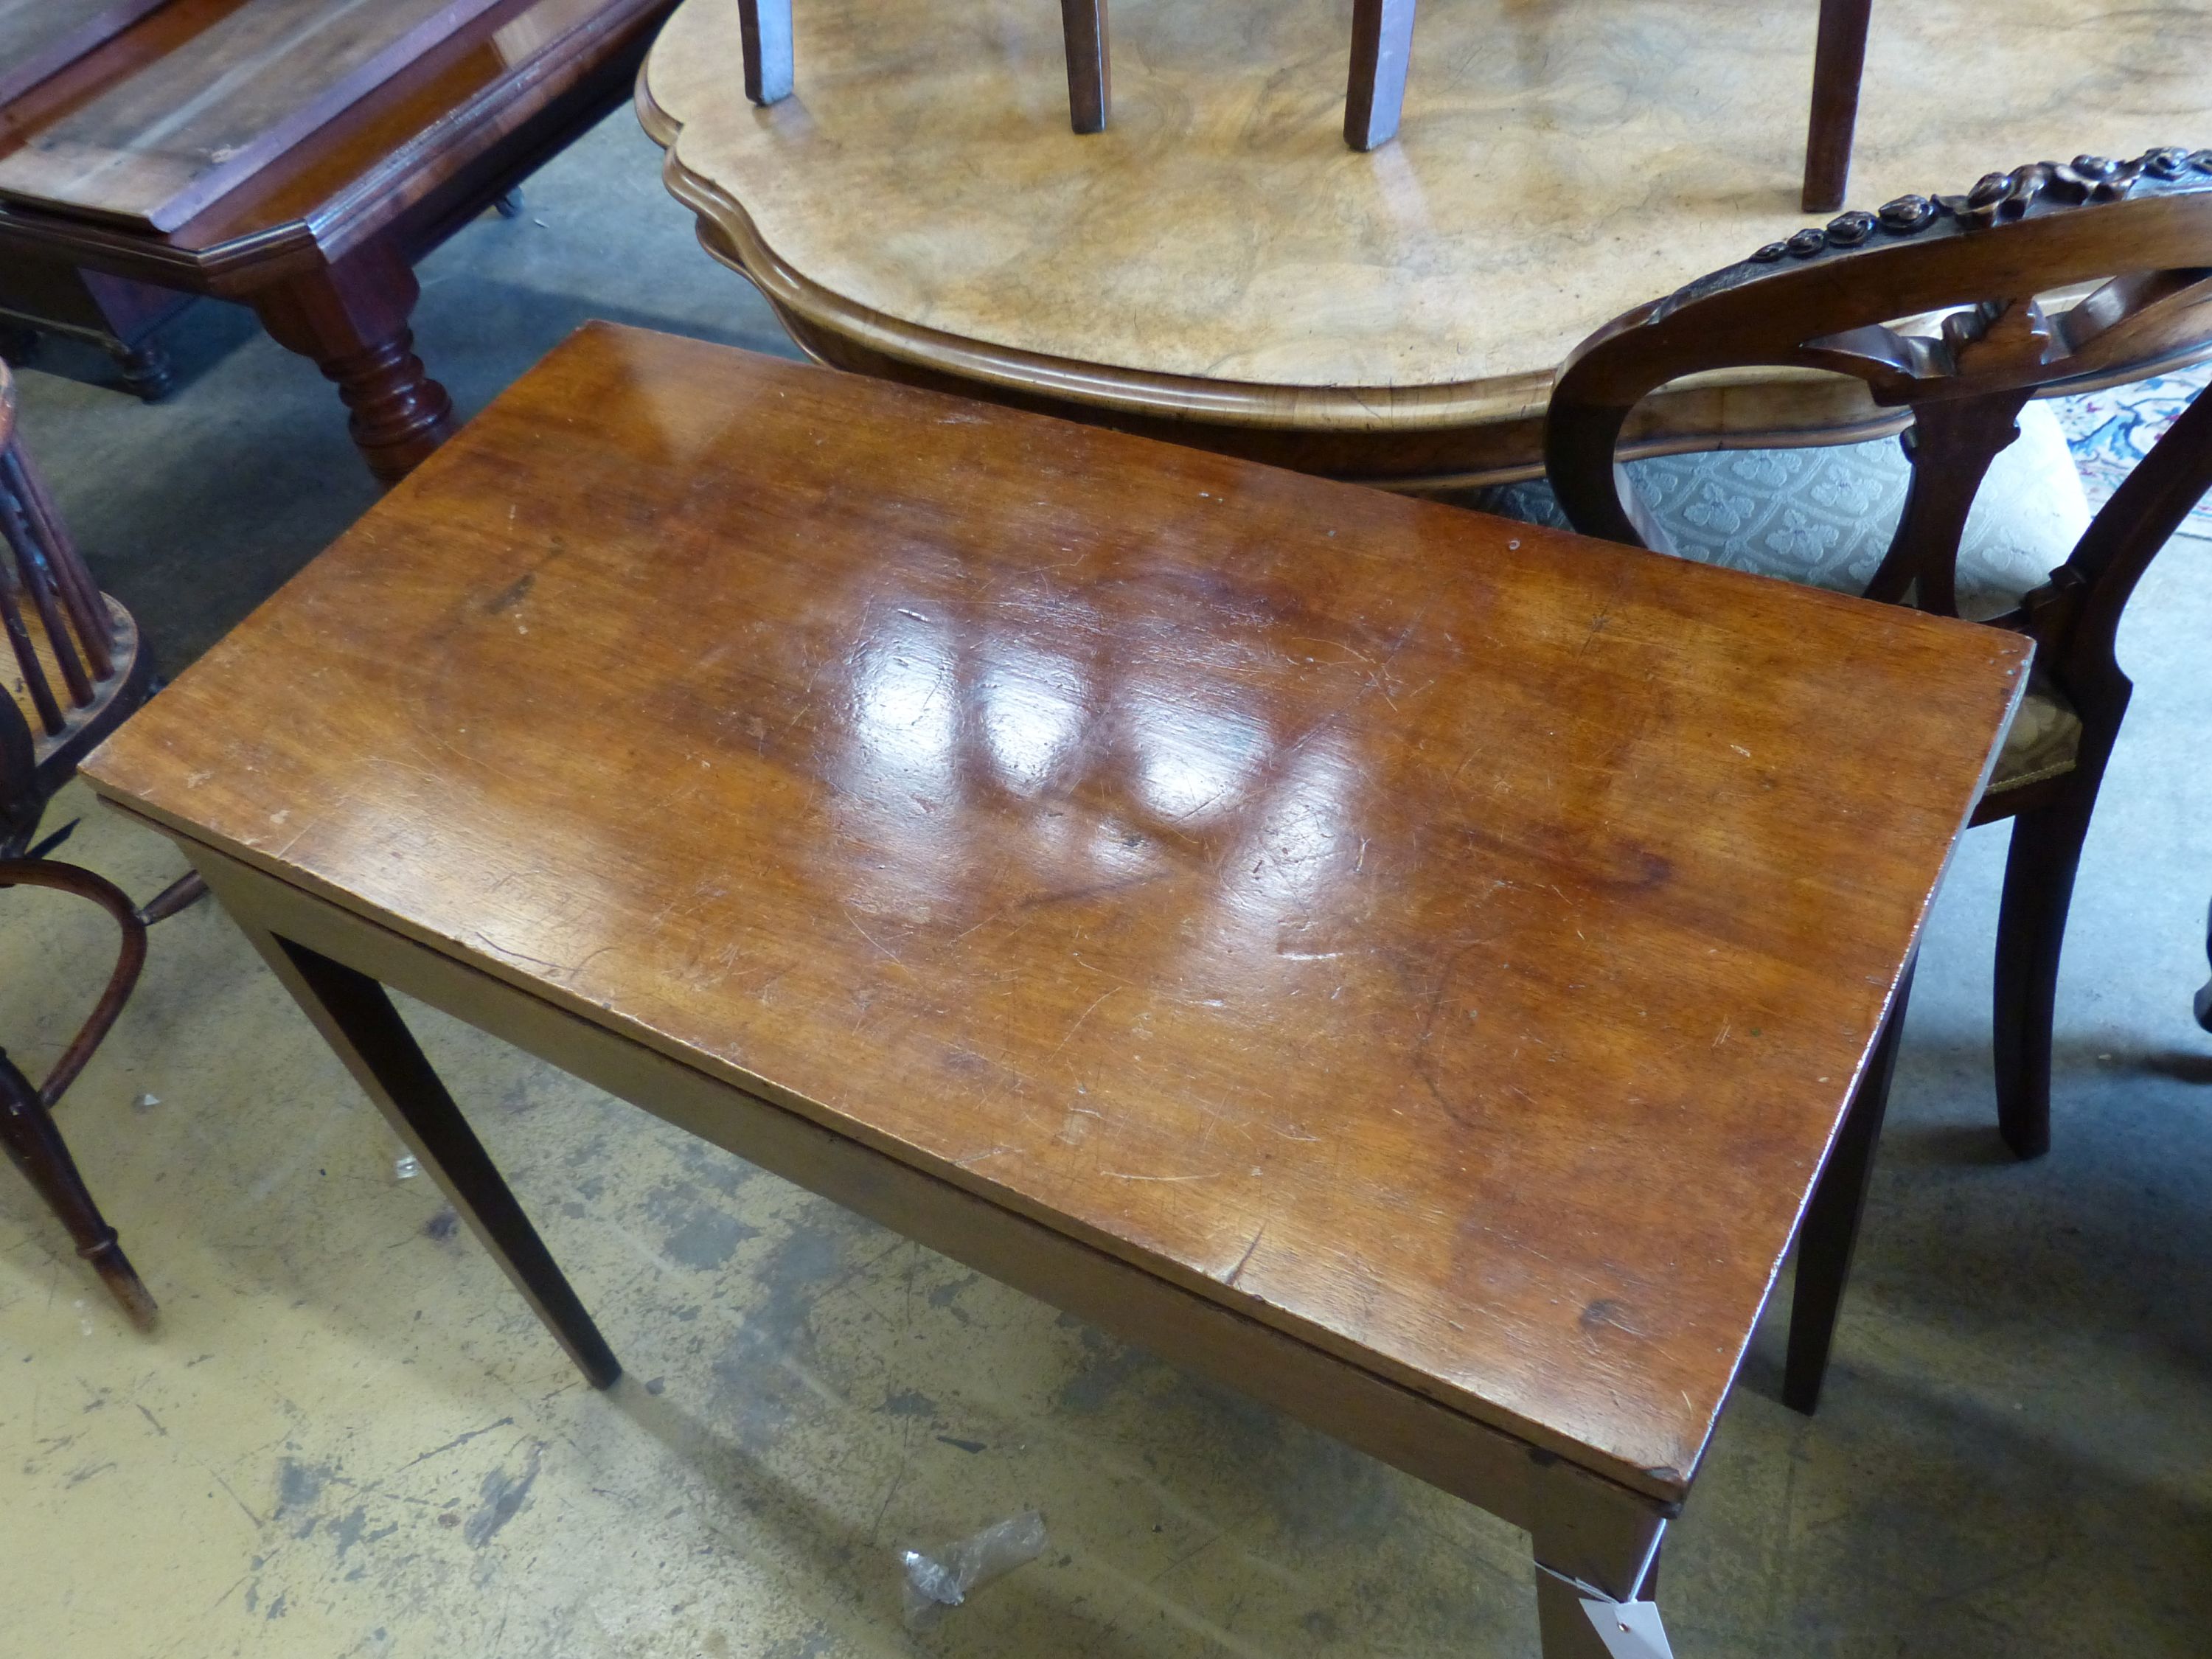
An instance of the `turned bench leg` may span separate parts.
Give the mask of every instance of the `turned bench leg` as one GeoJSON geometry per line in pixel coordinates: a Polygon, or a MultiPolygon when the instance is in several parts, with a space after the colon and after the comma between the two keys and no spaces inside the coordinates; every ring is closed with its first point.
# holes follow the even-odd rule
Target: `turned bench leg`
{"type": "Polygon", "coordinates": [[[1398,131],[1406,83],[1417,0],[1354,0],[1352,37],[1344,128],[1346,141],[1354,150],[1367,151],[1389,141],[1398,131]]]}
{"type": "Polygon", "coordinates": [[[278,343],[313,361],[326,378],[334,382],[350,413],[349,431],[374,476],[385,483],[396,483],[438,447],[455,428],[450,397],[413,353],[409,319],[420,293],[413,271],[401,255],[384,244],[372,244],[333,264],[296,276],[251,297],[264,328],[278,343]]]}

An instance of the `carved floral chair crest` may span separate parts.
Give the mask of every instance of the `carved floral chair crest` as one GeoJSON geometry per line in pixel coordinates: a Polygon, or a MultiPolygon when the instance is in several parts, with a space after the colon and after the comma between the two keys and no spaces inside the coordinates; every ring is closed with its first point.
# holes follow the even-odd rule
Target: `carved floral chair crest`
{"type": "Polygon", "coordinates": [[[2144,376],[2212,350],[2212,150],[2161,148],[2125,162],[2087,156],[1986,175],[1964,196],[1902,197],[1872,212],[1847,212],[1620,317],[1583,342],[1564,368],[1548,410],[1546,454],[1549,482],[1566,519],[1584,532],[1989,622],[2033,635],[2039,647],[2032,685],[1973,820],[2014,819],[1997,935],[1995,1042],[2001,1130],[2019,1156],[2047,1149],[2052,1008],[2061,942],[2080,849],[2132,686],[2115,657],[2115,630],[2147,566],[2212,483],[2212,400],[2197,398],[2091,520],[2054,421],[2032,399],[2144,376]],[[1844,514],[1862,543],[1849,557],[1808,556],[1804,521],[1730,539],[1712,526],[1757,494],[1757,469],[1816,466],[1838,452],[1742,452],[1617,465],[1615,451],[1638,400],[1670,380],[1709,371],[1778,364],[1850,374],[1863,381],[1876,404],[1911,410],[1901,451],[1877,446],[1901,495],[1892,534],[1878,513],[1844,514]]]}

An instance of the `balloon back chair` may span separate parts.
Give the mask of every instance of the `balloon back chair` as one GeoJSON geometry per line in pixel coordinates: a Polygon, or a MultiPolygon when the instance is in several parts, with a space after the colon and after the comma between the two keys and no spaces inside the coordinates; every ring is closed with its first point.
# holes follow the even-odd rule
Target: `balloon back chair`
{"type": "MultiPolygon", "coordinates": [[[[1974,821],[2015,820],[1998,928],[1995,1023],[1999,1126],[2018,1156],[2047,1150],[2052,1002],[2065,918],[2081,846],[2132,687],[2115,658],[2115,631],[2139,578],[2212,481],[2212,404],[2197,398],[2081,533],[2037,549],[2016,523],[1996,550],[1973,535],[1978,494],[2021,495],[2038,481],[1998,476],[1992,465],[2020,434],[2036,397],[2148,373],[2212,348],[2212,151],[2162,149],[2126,163],[2087,157],[1986,176],[1967,196],[1899,198],[1875,213],[1847,213],[1613,321],[1577,348],[1561,374],[1547,420],[1547,477],[1568,520],[1585,533],[1672,551],[1673,529],[1614,459],[1625,425],[1646,392],[1685,375],[1749,366],[1793,366],[1857,376],[1877,404],[1911,410],[1902,447],[1909,475],[1896,529],[1877,557],[1807,568],[1784,534],[1734,547],[1731,562],[1946,614],[1966,613],[2032,635],[2039,647],[2033,681],[1974,821]]],[[[2050,514],[2045,528],[2069,530],[2064,514],[2050,514]]],[[[2045,465],[2069,466],[2061,447],[2045,465]]]]}
{"type": "MultiPolygon", "coordinates": [[[[1972,821],[2014,821],[1996,935],[1994,1040],[1999,1130],[2016,1156],[2034,1157],[2049,1147],[2052,1015],[2060,951],[2079,854],[2132,688],[2114,653],[2117,627],[2142,573],[2212,483],[2212,399],[2198,396],[2091,520],[2055,420],[2033,398],[2148,376],[2212,349],[2212,151],[2164,148],[2125,162],[2087,156],[1987,175],[1964,196],[1903,197],[1873,212],[1848,212],[1620,317],[1583,342],[1564,367],[1548,410],[1545,453],[1550,489],[1573,527],[1586,533],[1983,621],[2032,635],[2038,647],[2030,684],[1972,821]],[[1682,376],[1780,365],[1857,377],[1878,405],[1911,412],[1900,447],[1867,445],[1901,475],[1894,533],[1844,484],[1831,490],[1835,524],[1764,509],[1761,477],[1831,465],[1835,450],[1719,453],[1617,464],[1617,452],[1640,399],[1682,376]]],[[[1856,1227],[1880,1098],[1856,1149],[1843,1142],[1804,1224],[1785,1399],[1810,1410],[1856,1227]]]]}

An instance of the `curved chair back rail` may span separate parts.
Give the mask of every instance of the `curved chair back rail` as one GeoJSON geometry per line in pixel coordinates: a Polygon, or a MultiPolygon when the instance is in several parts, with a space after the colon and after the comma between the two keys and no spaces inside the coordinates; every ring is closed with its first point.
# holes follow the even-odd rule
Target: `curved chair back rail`
{"type": "MultiPolygon", "coordinates": [[[[1964,196],[1900,197],[1874,212],[1848,212],[1620,317],[1589,338],[1568,358],[1547,415],[1546,459],[1553,493],[1577,530],[1669,550],[1651,514],[1641,511],[1615,459],[1625,422],[1641,398],[1677,378],[1718,369],[1780,365],[1855,375],[1881,404],[1912,411],[1903,441],[1912,473],[1901,516],[1865,595],[1956,614],[1960,549],[1976,493],[2027,404],[2133,362],[2172,363],[2212,349],[2212,150],[2163,147],[2126,162],[2086,156],[1987,175],[1964,196]]],[[[2017,1153],[2029,1157],[2047,1147],[2051,1024],[2058,953],[2081,843],[2131,688],[2113,653],[2118,619],[2144,570],[2212,483],[2212,401],[2199,396],[2136,468],[2044,581],[1996,620],[2038,641],[2037,683],[1976,819],[2016,818],[1998,927],[1996,1041],[2001,1128],[2017,1153]],[[2035,724],[2064,739],[2033,767],[2012,764],[2036,745],[2035,724]]]]}
{"type": "MultiPolygon", "coordinates": [[[[1911,407],[1915,421],[1905,441],[1914,477],[1895,535],[1866,596],[1955,615],[1955,556],[1967,509],[1991,460],[2016,434],[2015,417],[2026,401],[2129,362],[2174,359],[2212,346],[2212,150],[2161,149],[2126,163],[2087,157],[1988,175],[1966,196],[1901,197],[1875,213],[1849,212],[1617,319],[1577,347],[1561,373],[1547,416],[1546,467],[1563,510],[1578,530],[1636,545],[1654,541],[1615,474],[1615,449],[1632,410],[1650,392],[1680,377],[1725,368],[1781,366],[1844,373],[1863,380],[1879,404],[1911,407]],[[2065,307],[2042,297],[2092,284],[2094,289],[2065,307]],[[1899,321],[1942,316],[1924,332],[1899,321]]],[[[2185,416],[2105,508],[2051,585],[2064,592],[2118,592],[2110,621],[2151,556],[2212,480],[2212,454],[2185,416]]],[[[2033,620],[2052,596],[2041,591],[2006,622],[2028,628],[2045,648],[2045,669],[2071,678],[2052,656],[2084,657],[2081,629],[2033,620]]]]}

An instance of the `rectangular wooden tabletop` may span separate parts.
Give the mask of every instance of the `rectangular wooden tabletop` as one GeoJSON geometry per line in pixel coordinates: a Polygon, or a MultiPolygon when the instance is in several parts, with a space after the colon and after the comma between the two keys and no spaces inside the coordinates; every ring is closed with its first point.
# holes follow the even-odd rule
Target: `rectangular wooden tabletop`
{"type": "Polygon", "coordinates": [[[639,331],[593,324],[567,342],[105,745],[84,768],[100,791],[180,832],[817,1121],[1653,1496],[1684,1492],[2024,673],[2018,637],[1113,434],[639,331]]]}
{"type": "Polygon", "coordinates": [[[173,230],[473,19],[507,0],[198,0],[165,16],[160,50],[117,54],[113,77],[98,80],[35,122],[19,143],[0,149],[0,194],[38,207],[77,212],[161,231],[173,230]]]}
{"type": "Polygon", "coordinates": [[[0,103],[10,100],[114,36],[167,0],[0,0],[0,103]]]}

